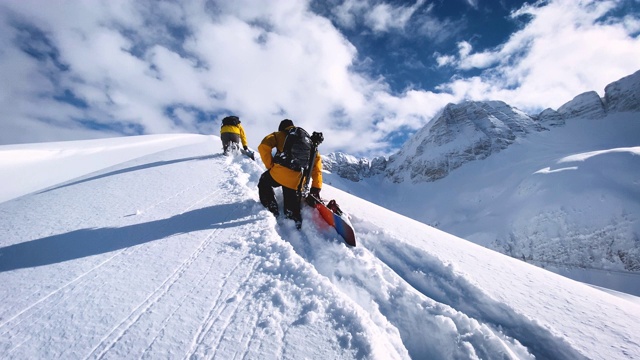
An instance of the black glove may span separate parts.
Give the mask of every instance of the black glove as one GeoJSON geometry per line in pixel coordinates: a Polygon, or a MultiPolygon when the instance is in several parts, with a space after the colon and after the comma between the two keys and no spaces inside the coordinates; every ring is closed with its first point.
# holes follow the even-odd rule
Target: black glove
{"type": "Polygon", "coordinates": [[[312,195],[319,199],[320,199],[320,193],[321,189],[320,188],[312,187],[310,190],[310,195],[312,195]]]}
{"type": "Polygon", "coordinates": [[[243,146],[243,149],[246,151],[248,151],[248,147],[247,146],[243,146]]]}
{"type": "Polygon", "coordinates": [[[323,202],[320,198],[320,188],[318,188],[312,187],[310,190],[308,195],[305,200],[309,206],[314,207],[320,202],[323,202]]]}

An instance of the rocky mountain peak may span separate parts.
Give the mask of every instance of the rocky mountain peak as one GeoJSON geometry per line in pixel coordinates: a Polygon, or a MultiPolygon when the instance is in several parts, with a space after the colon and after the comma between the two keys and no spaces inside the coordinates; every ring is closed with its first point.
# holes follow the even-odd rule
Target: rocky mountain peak
{"type": "Polygon", "coordinates": [[[560,107],[557,112],[565,119],[572,118],[577,118],[577,117],[589,119],[596,119],[603,118],[606,114],[604,104],[599,95],[594,90],[589,92],[586,92],[577,96],[573,99],[560,107]]]}
{"type": "Polygon", "coordinates": [[[617,81],[610,84],[605,87],[605,94],[604,101],[607,112],[617,112],[640,111],[640,71],[638,71],[633,74],[625,77],[617,81]]]}
{"type": "Polygon", "coordinates": [[[459,104],[450,104],[422,130],[409,140],[398,153],[390,157],[385,173],[395,182],[411,181],[416,182],[437,180],[469,161],[482,159],[509,146],[518,138],[524,136],[529,132],[544,129],[541,125],[523,112],[500,101],[469,101],[459,104]]]}
{"type": "Polygon", "coordinates": [[[336,153],[323,157],[324,167],[353,182],[371,176],[382,174],[394,182],[410,181],[415,182],[434,181],[445,177],[452,171],[470,161],[483,159],[504,149],[531,132],[547,130],[565,125],[566,121],[574,118],[589,119],[601,119],[609,112],[640,111],[640,71],[605,86],[604,100],[594,91],[586,92],[577,96],[556,110],[547,109],[536,115],[529,115],[501,101],[466,101],[459,104],[449,104],[428,123],[408,140],[399,151],[388,158],[376,158],[370,161],[364,158],[359,159],[343,153],[336,153]]]}

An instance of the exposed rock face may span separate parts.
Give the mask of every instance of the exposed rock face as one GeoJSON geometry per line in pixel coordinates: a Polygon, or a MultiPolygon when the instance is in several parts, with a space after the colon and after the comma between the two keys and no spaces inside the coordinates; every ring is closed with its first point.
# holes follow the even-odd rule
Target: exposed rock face
{"type": "Polygon", "coordinates": [[[335,173],[344,178],[352,181],[357,182],[364,178],[383,173],[386,167],[387,160],[383,157],[377,157],[370,161],[365,158],[358,159],[353,156],[339,152],[337,153],[331,153],[322,157],[323,163],[323,168],[331,172],[335,173]]]}
{"type": "Polygon", "coordinates": [[[538,115],[537,119],[543,126],[548,127],[552,127],[561,126],[565,125],[565,120],[563,116],[553,109],[547,108],[538,115]]]}
{"type": "Polygon", "coordinates": [[[635,72],[635,73],[610,84],[605,87],[605,100],[604,100],[607,112],[617,112],[640,111],[640,71],[635,72]]]}
{"type": "Polygon", "coordinates": [[[605,100],[601,99],[595,91],[580,94],[556,110],[547,109],[534,116],[530,116],[500,101],[466,102],[459,104],[449,104],[424,127],[414,134],[403,146],[400,151],[386,159],[381,156],[370,161],[364,158],[360,159],[341,153],[330,154],[323,157],[324,167],[349,180],[356,181],[382,173],[394,182],[410,181],[415,182],[432,181],[445,177],[453,170],[470,161],[480,160],[504,149],[529,133],[565,125],[566,121],[573,118],[590,119],[601,119],[609,112],[640,111],[640,71],[610,84],[605,88],[605,100]]]}
{"type": "Polygon", "coordinates": [[[482,159],[509,146],[519,137],[523,137],[529,132],[543,130],[541,124],[522,112],[500,101],[488,101],[484,102],[466,102],[458,105],[450,104],[432,121],[409,140],[398,153],[390,157],[386,170],[387,176],[395,182],[411,181],[416,182],[437,180],[447,175],[451,171],[470,161],[482,159]]]}
{"type": "Polygon", "coordinates": [[[557,112],[565,119],[581,117],[581,118],[594,119],[603,118],[606,114],[603,102],[599,96],[595,91],[591,91],[579,95],[559,108],[557,112]]]}

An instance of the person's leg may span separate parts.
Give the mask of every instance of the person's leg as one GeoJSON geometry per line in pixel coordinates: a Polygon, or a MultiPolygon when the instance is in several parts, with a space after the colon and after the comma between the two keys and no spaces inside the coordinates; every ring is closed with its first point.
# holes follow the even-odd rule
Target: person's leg
{"type": "Polygon", "coordinates": [[[296,190],[290,189],[283,186],[284,213],[287,218],[294,220],[298,229],[300,229],[302,221],[301,214],[301,206],[299,197],[296,190]]]}
{"type": "Polygon", "coordinates": [[[259,196],[261,204],[277,217],[279,214],[278,206],[273,188],[281,185],[274,180],[271,176],[268,170],[263,173],[259,180],[258,186],[259,192],[259,196]]]}
{"type": "Polygon", "coordinates": [[[224,140],[222,137],[221,137],[223,149],[223,152],[226,156],[228,153],[229,142],[224,140]]]}
{"type": "Polygon", "coordinates": [[[238,149],[239,148],[241,147],[239,145],[240,141],[240,137],[238,134],[232,133],[222,133],[220,137],[223,145],[223,151],[226,155],[228,153],[230,145],[232,145],[232,143],[236,143],[238,149]]]}
{"type": "Polygon", "coordinates": [[[221,133],[220,136],[223,148],[223,153],[226,154],[228,153],[228,149],[230,141],[229,138],[229,133],[221,133]]]}

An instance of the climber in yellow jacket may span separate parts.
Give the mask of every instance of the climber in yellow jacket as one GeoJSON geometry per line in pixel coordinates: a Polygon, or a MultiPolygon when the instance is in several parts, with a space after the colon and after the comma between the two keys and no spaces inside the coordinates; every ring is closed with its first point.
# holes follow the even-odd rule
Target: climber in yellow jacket
{"type": "MultiPolygon", "coordinates": [[[[268,170],[262,174],[258,184],[260,201],[265,207],[277,217],[279,216],[278,206],[273,188],[282,186],[284,206],[284,212],[286,217],[295,220],[297,229],[301,227],[301,200],[298,192],[303,181],[303,172],[297,169],[293,169],[284,162],[279,160],[282,156],[284,150],[285,140],[289,131],[295,127],[291,119],[283,119],[280,124],[277,132],[271,133],[264,138],[258,148],[262,160],[265,166],[268,170]],[[276,158],[272,154],[273,148],[276,148],[276,158]]],[[[311,185],[310,194],[319,198],[322,185],[322,164],[320,155],[318,152],[311,170],[311,185]]]]}
{"type": "Polygon", "coordinates": [[[240,141],[242,144],[242,146],[245,151],[248,151],[248,145],[246,137],[245,132],[241,124],[239,117],[235,116],[226,116],[222,121],[222,125],[220,131],[220,136],[222,143],[223,147],[223,151],[226,156],[229,152],[229,148],[232,143],[234,143],[239,147],[240,141]]]}

